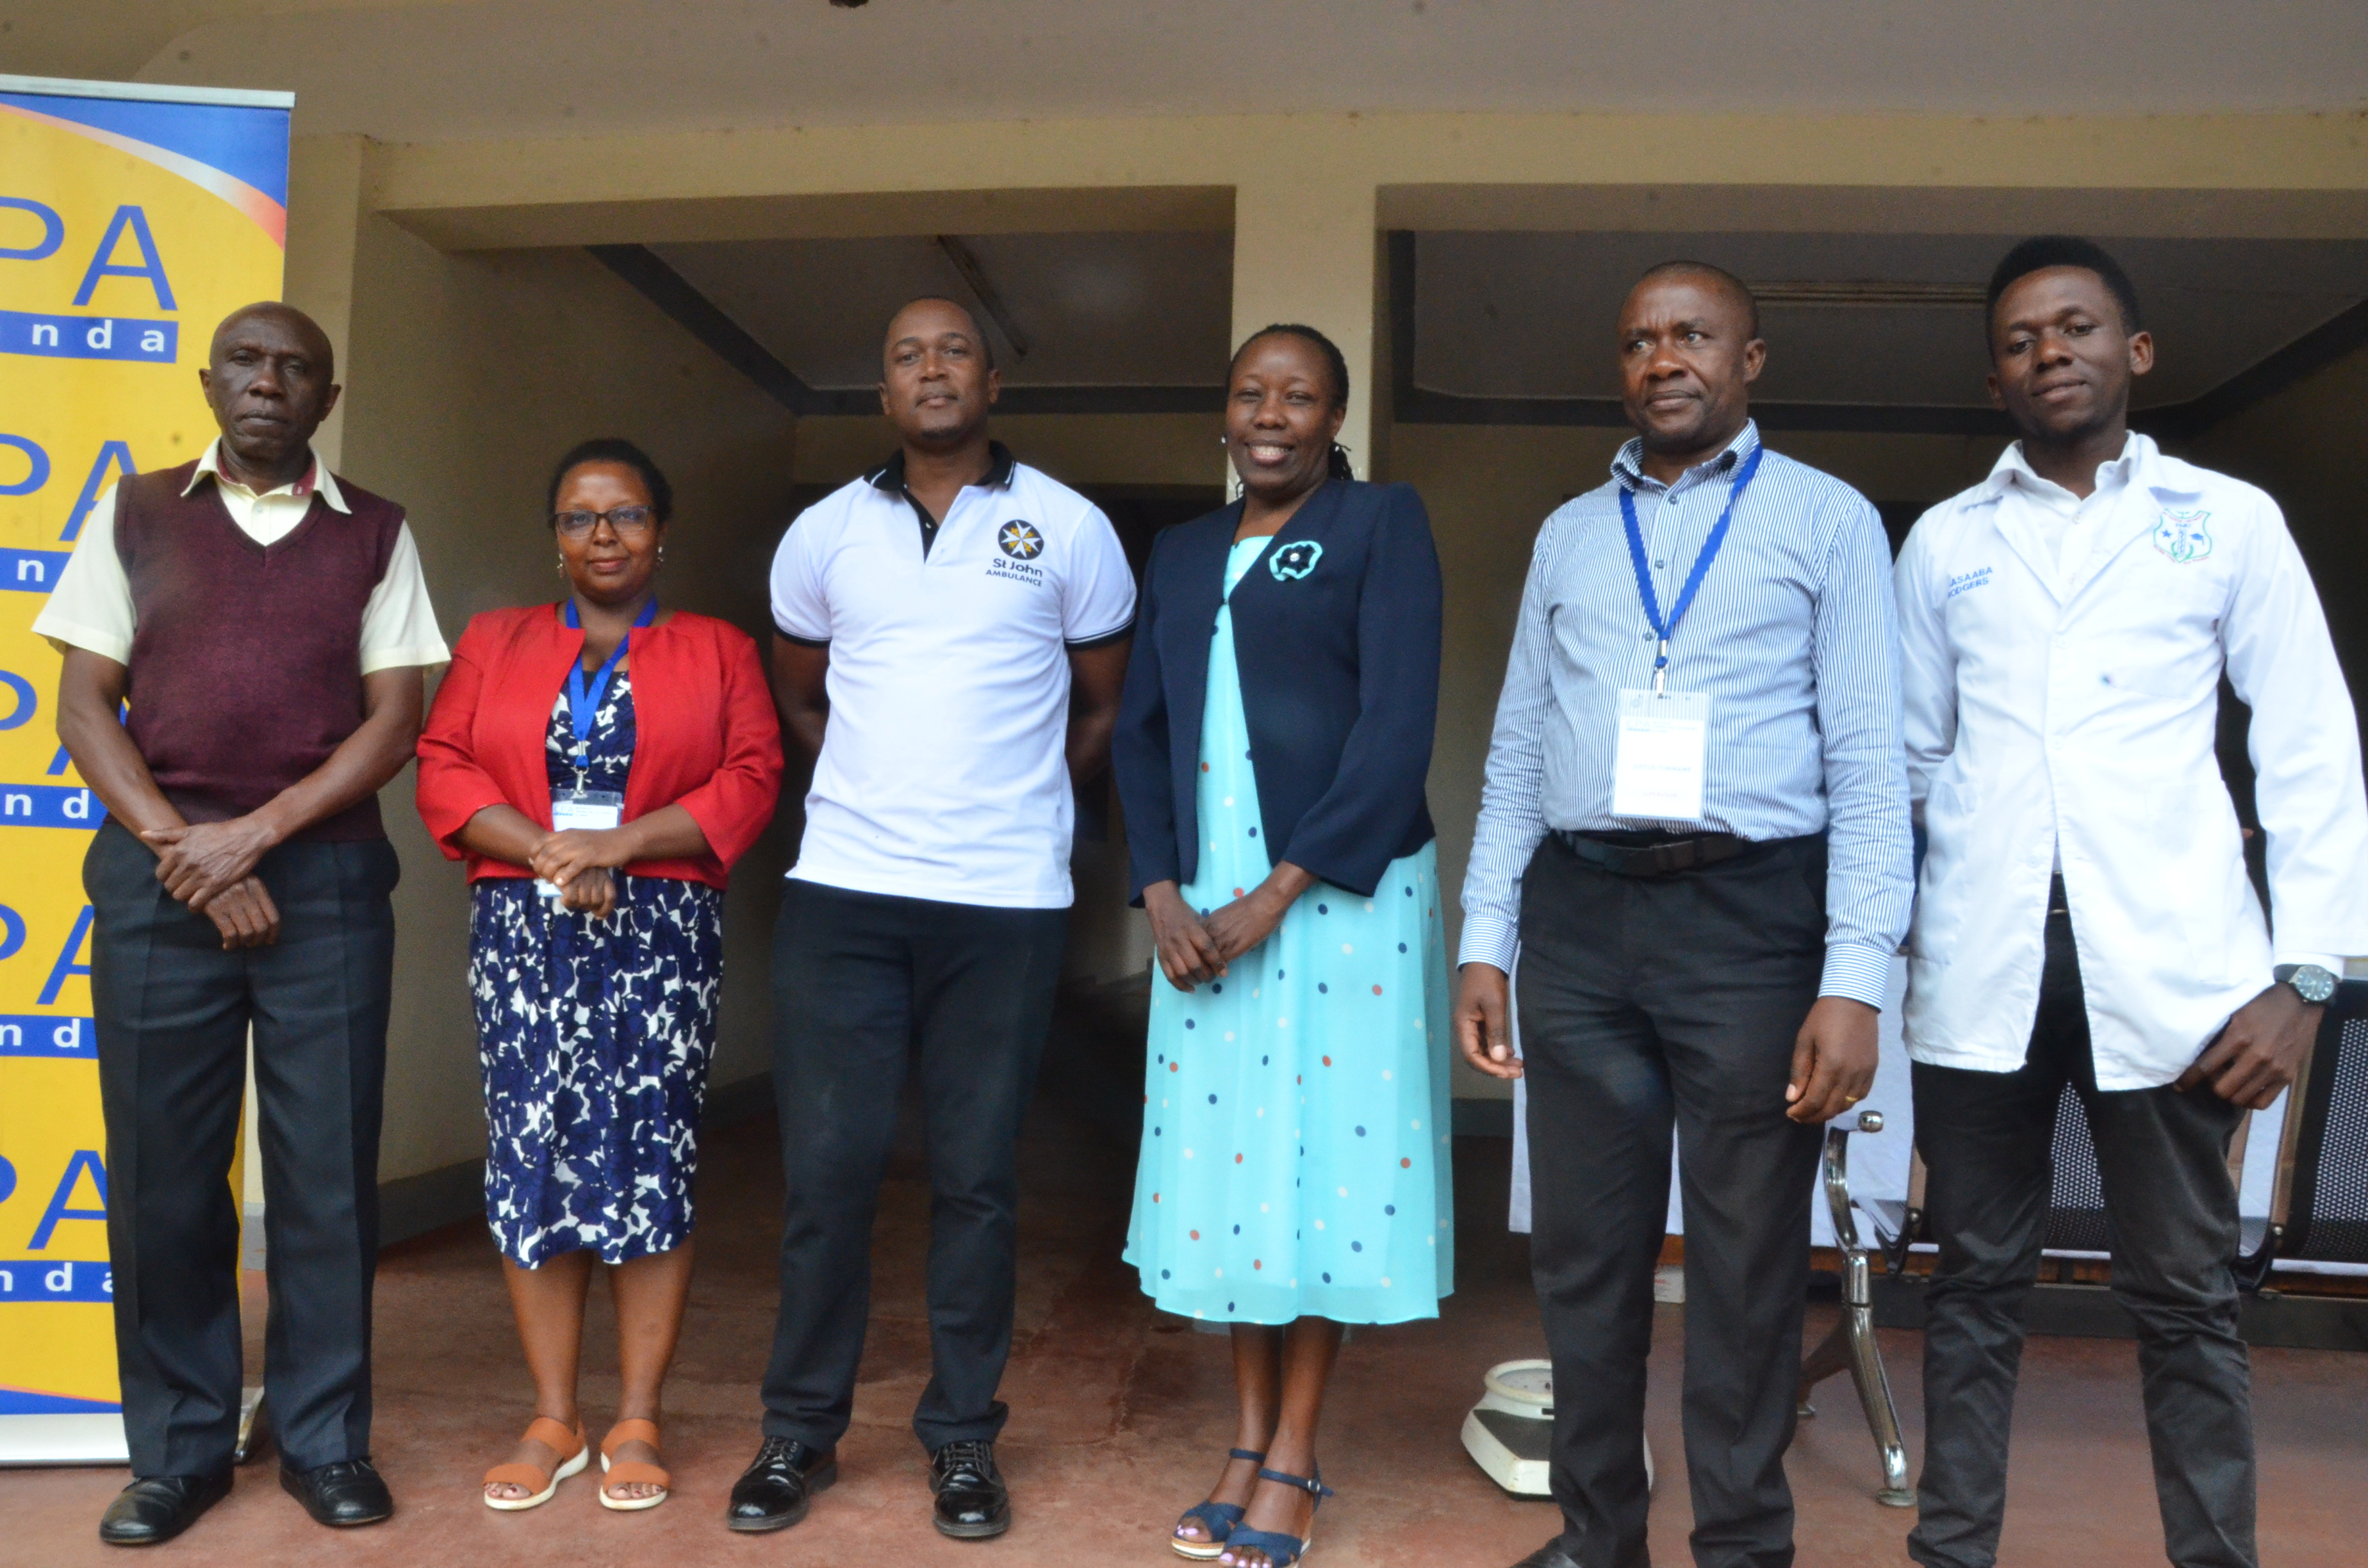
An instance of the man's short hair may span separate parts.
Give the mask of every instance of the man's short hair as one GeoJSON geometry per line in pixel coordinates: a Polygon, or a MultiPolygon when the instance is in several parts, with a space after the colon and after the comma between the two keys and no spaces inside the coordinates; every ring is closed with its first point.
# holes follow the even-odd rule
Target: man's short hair
{"type": "Polygon", "coordinates": [[[2066,234],[2046,234],[2025,239],[2012,247],[1996,267],[1987,284],[1985,320],[1986,335],[1994,329],[1998,305],[2006,290],[2020,279],[2036,272],[2059,267],[2089,269],[2101,280],[2117,303],[2125,335],[2144,330],[2138,299],[2132,278],[2112,255],[2086,237],[2066,234]]]}
{"type": "Polygon", "coordinates": [[[1760,337],[1760,321],[1758,302],[1751,290],[1739,277],[1716,265],[1691,259],[1678,258],[1659,262],[1647,268],[1639,278],[1636,288],[1667,276],[1691,276],[1709,279],[1716,287],[1729,293],[1744,306],[1748,321],[1748,337],[1754,339],[1760,337]]]}
{"type": "Polygon", "coordinates": [[[971,324],[973,336],[978,343],[986,369],[991,371],[996,369],[995,349],[992,338],[975,311],[962,301],[942,294],[925,294],[907,300],[892,313],[890,326],[905,312],[916,305],[927,302],[935,302],[947,304],[962,312],[971,324]]]}
{"type": "Polygon", "coordinates": [[[265,300],[251,302],[233,310],[217,324],[209,340],[209,361],[223,335],[236,325],[255,317],[269,317],[292,325],[302,335],[313,337],[320,351],[325,379],[334,381],[336,375],[336,355],[334,346],[324,328],[302,310],[282,301],[265,300]]]}

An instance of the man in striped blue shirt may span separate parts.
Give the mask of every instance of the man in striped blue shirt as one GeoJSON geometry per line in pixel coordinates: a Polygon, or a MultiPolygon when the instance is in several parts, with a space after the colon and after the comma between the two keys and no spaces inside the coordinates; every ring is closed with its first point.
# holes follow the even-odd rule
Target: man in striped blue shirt
{"type": "Polygon", "coordinates": [[[1504,687],[1467,881],[1456,1033],[1466,1061],[1497,1078],[1527,1077],[1535,1278],[1555,1372],[1554,1491],[1565,1528],[1522,1568],[1622,1568],[1645,1561],[1646,1488],[1640,1450],[1654,1276],[1665,1223],[1672,1125],[1680,1149],[1688,1298],[1684,1416],[1696,1562],[1704,1568],[1781,1568],[1793,1561],[1793,1508],[1782,1461],[1793,1432],[1819,1125],[1862,1097],[1873,1078],[1888,965],[1909,920],[1912,878],[1896,617],[1884,535],[1873,506],[1843,483],[1761,448],[1747,398],[1766,356],[1748,289],[1706,264],[1670,262],[1647,272],[1623,305],[1619,332],[1625,408],[1639,435],[1614,460],[1611,481],[1554,512],[1538,538],[1504,687]],[[1522,1057],[1507,1039],[1508,978],[1519,949],[1522,1057]]]}

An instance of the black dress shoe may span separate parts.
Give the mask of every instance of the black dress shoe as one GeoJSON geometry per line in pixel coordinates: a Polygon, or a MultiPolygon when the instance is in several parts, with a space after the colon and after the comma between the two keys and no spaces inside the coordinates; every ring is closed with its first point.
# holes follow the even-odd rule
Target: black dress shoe
{"type": "Polygon", "coordinates": [[[934,1518],[937,1529],[951,1538],[969,1540],[992,1538],[1006,1532],[1011,1524],[1008,1491],[996,1465],[992,1442],[969,1440],[946,1444],[932,1454],[930,1482],[935,1495],[934,1518]]]}
{"type": "Polygon", "coordinates": [[[98,1535],[103,1542],[121,1546],[154,1545],[173,1539],[193,1523],[205,1510],[229,1494],[233,1478],[228,1471],[210,1476],[169,1476],[143,1478],[131,1483],[110,1503],[100,1522],[98,1535]]]}
{"type": "Polygon", "coordinates": [[[794,1439],[768,1437],[732,1490],[727,1511],[727,1527],[735,1532],[758,1533],[784,1529],[804,1518],[813,1494],[830,1486],[837,1477],[835,1454],[794,1439]]]}
{"type": "Polygon", "coordinates": [[[1513,1568],[1580,1568],[1577,1561],[1561,1548],[1557,1538],[1516,1563],[1513,1568]]]}
{"type": "Polygon", "coordinates": [[[390,1517],[394,1509],[388,1487],[367,1458],[330,1463],[300,1472],[283,1465],[280,1471],[281,1488],[299,1500],[314,1521],[325,1526],[347,1528],[375,1524],[390,1517]]]}

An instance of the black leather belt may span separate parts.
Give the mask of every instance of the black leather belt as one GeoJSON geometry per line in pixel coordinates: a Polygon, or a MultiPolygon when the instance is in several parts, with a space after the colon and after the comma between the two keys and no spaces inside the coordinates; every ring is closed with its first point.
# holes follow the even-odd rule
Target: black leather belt
{"type": "Polygon", "coordinates": [[[1685,872],[1732,859],[1754,846],[1751,841],[1734,835],[1716,833],[1679,835],[1659,835],[1641,834],[1602,834],[1554,829],[1554,836],[1580,859],[1620,876],[1654,877],[1685,872]]]}

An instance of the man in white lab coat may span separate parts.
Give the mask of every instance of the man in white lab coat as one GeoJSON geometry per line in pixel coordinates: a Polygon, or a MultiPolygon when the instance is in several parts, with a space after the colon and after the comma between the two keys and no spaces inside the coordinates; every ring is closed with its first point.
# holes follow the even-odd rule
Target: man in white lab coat
{"type": "Polygon", "coordinates": [[[2136,1322],[2148,1429],[2169,1560],[2180,1568],[2254,1568],[2255,1476],[2248,1366],[2232,1271],[2239,1222],[2226,1153],[2245,1108],[2266,1108],[2292,1080],[2347,956],[2368,952],[2368,818],[2356,719],[2308,574],[2274,503],[2256,487],[2170,458],[2126,426],[2130,387],[2155,358],[2127,275],[2090,242],[2050,235],[2014,247],[1987,290],[1992,395],[2020,433],[1986,480],[1922,517],[1896,562],[1911,793],[1930,837],[1913,925],[1905,1025],[1940,1261],[1926,1299],[1927,1452],[1909,1554],[1929,1568],[1987,1568],[1997,1560],[2023,1307],[2037,1273],[2056,1106],[2067,1081],[2079,1093],[2094,1138],[2114,1241],[2112,1290],[2136,1322]],[[2241,831],[2214,756],[2217,685],[2224,672],[2248,704],[2275,940],[2244,865],[2241,831]]]}

